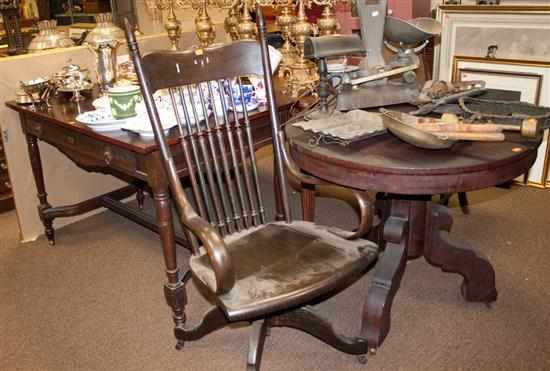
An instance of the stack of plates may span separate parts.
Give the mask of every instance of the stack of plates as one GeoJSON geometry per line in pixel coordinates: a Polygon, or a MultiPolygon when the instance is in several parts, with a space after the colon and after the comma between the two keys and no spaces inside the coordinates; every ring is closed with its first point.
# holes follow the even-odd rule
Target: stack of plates
{"type": "Polygon", "coordinates": [[[87,125],[93,130],[97,132],[108,132],[113,131],[120,130],[126,122],[125,120],[119,120],[114,118],[109,110],[105,109],[98,109],[91,111],[85,112],[81,114],[76,117],[76,121],[87,125]]]}

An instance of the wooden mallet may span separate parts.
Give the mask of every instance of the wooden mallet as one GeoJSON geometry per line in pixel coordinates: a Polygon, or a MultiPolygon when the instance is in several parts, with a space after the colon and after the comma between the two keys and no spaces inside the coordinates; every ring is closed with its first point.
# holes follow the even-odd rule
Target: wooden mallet
{"type": "MultiPolygon", "coordinates": [[[[492,130],[496,131],[513,131],[520,132],[522,136],[533,138],[536,137],[539,132],[538,120],[534,118],[527,118],[522,121],[521,125],[503,124],[481,124],[486,127],[487,131],[493,131],[488,128],[494,129],[492,130]]],[[[455,114],[449,113],[444,113],[441,118],[444,123],[451,124],[456,124],[460,123],[460,119],[455,114]]]]}

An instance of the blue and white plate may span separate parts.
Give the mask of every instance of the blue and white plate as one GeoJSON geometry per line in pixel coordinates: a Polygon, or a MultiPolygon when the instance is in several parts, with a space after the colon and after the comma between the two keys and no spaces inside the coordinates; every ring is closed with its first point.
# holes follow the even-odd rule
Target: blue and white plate
{"type": "Polygon", "coordinates": [[[89,126],[97,126],[123,124],[124,120],[115,119],[109,109],[96,109],[96,110],[85,112],[80,114],[76,117],[76,121],[85,124],[89,126]]]}

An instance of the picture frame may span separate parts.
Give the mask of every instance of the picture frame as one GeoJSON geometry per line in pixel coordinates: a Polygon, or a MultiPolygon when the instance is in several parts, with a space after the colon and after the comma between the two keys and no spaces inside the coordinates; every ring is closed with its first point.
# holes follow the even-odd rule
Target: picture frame
{"type": "Polygon", "coordinates": [[[457,55],[477,57],[485,56],[489,46],[498,45],[497,58],[505,59],[550,61],[550,38],[545,35],[550,34],[550,5],[440,5],[437,9],[436,19],[441,22],[443,31],[434,48],[434,54],[433,75],[436,80],[451,80],[453,57],[457,55]]]}
{"type": "MultiPolygon", "coordinates": [[[[461,81],[484,80],[488,88],[516,91],[521,93],[521,101],[543,106],[550,107],[550,61],[535,61],[463,56],[454,56],[452,66],[452,81],[461,81]]],[[[539,188],[550,188],[550,158],[549,129],[543,135],[543,141],[539,147],[537,159],[527,175],[526,180],[521,182],[539,188]]]]}

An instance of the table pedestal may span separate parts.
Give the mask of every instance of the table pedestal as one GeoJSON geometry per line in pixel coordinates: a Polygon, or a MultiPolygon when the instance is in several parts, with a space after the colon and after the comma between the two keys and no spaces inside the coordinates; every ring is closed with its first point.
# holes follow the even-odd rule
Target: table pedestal
{"type": "Polygon", "coordinates": [[[461,275],[464,279],[460,290],[465,300],[475,302],[491,302],[497,300],[497,291],[495,287],[495,271],[487,259],[474,251],[470,246],[450,241],[450,233],[453,220],[448,207],[430,202],[431,197],[407,197],[393,195],[380,198],[377,202],[377,207],[383,215],[383,220],[390,215],[407,219],[409,223],[409,229],[407,243],[407,257],[411,259],[423,256],[430,264],[440,268],[444,272],[456,273],[461,275]]]}
{"type": "MultiPolygon", "coordinates": [[[[497,300],[497,291],[495,287],[495,272],[489,261],[467,246],[451,242],[449,235],[452,224],[452,217],[447,207],[431,202],[431,196],[381,195],[376,202],[376,209],[381,221],[369,234],[369,238],[386,250],[377,265],[366,299],[363,317],[361,336],[367,340],[369,348],[373,350],[380,346],[389,332],[391,323],[391,307],[406,267],[406,260],[423,256],[430,264],[439,267],[442,271],[460,274],[464,279],[461,288],[462,297],[467,301],[488,303],[497,300]],[[396,243],[401,239],[391,235],[392,226],[388,226],[386,222],[390,216],[395,220],[401,220],[407,227],[402,238],[406,243],[396,243]]],[[[302,189],[302,204],[304,217],[312,222],[315,212],[314,191],[310,189],[302,189]]]]}

